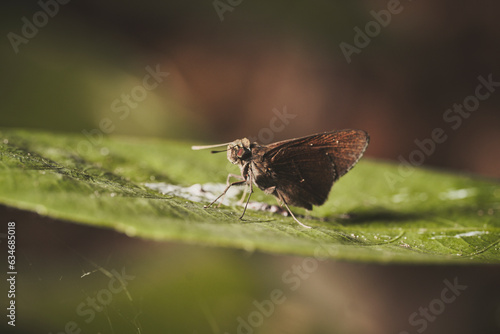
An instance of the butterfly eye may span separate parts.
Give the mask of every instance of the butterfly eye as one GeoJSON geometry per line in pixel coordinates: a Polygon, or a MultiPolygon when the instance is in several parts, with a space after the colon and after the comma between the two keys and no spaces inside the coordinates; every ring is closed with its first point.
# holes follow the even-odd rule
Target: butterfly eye
{"type": "Polygon", "coordinates": [[[243,148],[239,148],[238,153],[237,151],[237,155],[240,159],[242,157],[244,153],[244,149],[243,148]]]}

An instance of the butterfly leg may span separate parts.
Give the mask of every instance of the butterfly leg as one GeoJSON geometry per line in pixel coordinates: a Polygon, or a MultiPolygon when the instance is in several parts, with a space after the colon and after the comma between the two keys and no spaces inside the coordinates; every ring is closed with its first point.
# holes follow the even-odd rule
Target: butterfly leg
{"type": "Polygon", "coordinates": [[[311,228],[311,227],[300,222],[295,216],[288,206],[285,200],[279,191],[277,191],[278,196],[279,198],[285,206],[286,208],[293,218],[297,223],[305,228],[311,228]]]}
{"type": "MultiPolygon", "coordinates": [[[[240,219],[242,219],[246,211],[251,195],[253,192],[253,184],[251,178],[251,176],[249,176],[249,186],[250,190],[248,196],[244,209],[244,210],[241,216],[240,215],[240,219]]],[[[246,193],[246,188],[245,191],[246,193]]]]}
{"type": "MultiPolygon", "coordinates": [[[[232,177],[237,179],[244,180],[244,177],[240,175],[234,174],[228,174],[226,182],[226,186],[230,187],[231,183],[230,182],[230,178],[232,177]]],[[[226,191],[229,189],[227,188],[221,196],[222,196],[220,201],[217,207],[220,207],[224,199],[226,191]]],[[[246,189],[245,187],[244,196],[246,193],[246,189]]],[[[209,204],[212,205],[213,203],[209,204]]],[[[242,203],[242,200],[241,201],[242,203]]]]}
{"type": "Polygon", "coordinates": [[[209,204],[204,206],[204,208],[206,208],[210,207],[220,198],[224,196],[231,186],[238,185],[240,185],[246,183],[246,180],[240,180],[242,181],[238,181],[228,184],[224,191],[213,201],[209,204]]]}
{"type": "MultiPolygon", "coordinates": [[[[245,187],[243,193],[243,194],[241,198],[238,202],[237,204],[240,205],[242,205],[247,194],[248,187],[245,187]]],[[[229,184],[229,181],[230,177],[238,178],[238,179],[242,180],[246,179],[243,176],[235,174],[229,174],[227,180],[227,184],[229,184]]],[[[223,200],[222,198],[221,203],[223,200]]]]}

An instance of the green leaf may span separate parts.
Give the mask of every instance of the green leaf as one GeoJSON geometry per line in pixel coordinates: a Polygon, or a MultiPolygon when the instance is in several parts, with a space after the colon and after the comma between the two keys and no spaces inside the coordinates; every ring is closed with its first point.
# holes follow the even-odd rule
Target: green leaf
{"type": "MultiPolygon", "coordinates": [[[[64,220],[117,230],[131,236],[161,240],[176,240],[200,244],[355,261],[415,263],[500,263],[500,185],[493,181],[364,159],[335,185],[326,204],[308,213],[301,209],[294,209],[303,223],[310,225],[312,229],[301,228],[292,218],[265,211],[248,210],[243,220],[238,219],[243,208],[235,204],[204,209],[209,200],[197,202],[172,194],[162,194],[146,187],[146,183],[161,183],[187,188],[195,184],[225,183],[228,173],[238,173],[238,169],[229,163],[224,155],[212,155],[205,151],[191,151],[190,144],[171,141],[120,137],[106,138],[98,131],[81,136],[6,129],[0,131],[0,203],[64,220]]],[[[251,200],[276,204],[275,199],[257,189],[251,200]]]]}

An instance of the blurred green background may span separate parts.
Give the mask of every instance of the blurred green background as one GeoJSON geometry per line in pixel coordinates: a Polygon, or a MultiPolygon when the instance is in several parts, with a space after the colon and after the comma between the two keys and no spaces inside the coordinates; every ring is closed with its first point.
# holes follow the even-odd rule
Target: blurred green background
{"type": "MultiPolygon", "coordinates": [[[[434,128],[450,128],[443,118],[446,110],[475,93],[479,75],[500,83],[500,27],[498,2],[432,1],[402,1],[386,26],[347,60],[340,47],[342,42],[355,45],[356,26],[363,30],[368,22],[395,1],[318,1],[314,2],[258,1],[68,1],[3,1],[0,24],[4,36],[0,53],[1,80],[0,126],[86,134],[97,150],[100,136],[130,135],[186,139],[203,143],[225,142],[246,136],[269,142],[333,129],[360,128],[372,134],[367,157],[397,161],[416,149],[415,140],[429,138],[434,128]],[[292,116],[280,130],[267,137],[261,129],[270,128],[276,109],[292,116]],[[162,73],[153,89],[154,80],[144,78],[156,70],[162,73]],[[43,8],[53,15],[39,15],[43,8]]],[[[18,327],[10,328],[3,321],[0,328],[16,333],[64,332],[67,324],[73,320],[84,333],[238,333],[238,317],[247,318],[256,309],[253,302],[267,300],[274,289],[282,290],[286,299],[253,333],[414,333],[423,327],[410,325],[408,317],[440,296],[444,280],[456,278],[469,288],[428,325],[424,333],[497,333],[500,329],[500,271],[498,267],[457,267],[393,266],[324,262],[293,292],[281,277],[290,267],[304,263],[301,258],[137,240],[116,233],[72,225],[1,206],[2,225],[11,219],[19,223],[18,327]],[[75,311],[80,304],[108,287],[110,278],[97,269],[124,271],[135,277],[127,287],[130,296],[121,291],[88,323],[75,311]]],[[[448,139],[425,159],[425,165],[500,179],[500,112],[500,92],[494,92],[454,130],[447,130],[448,139]]]]}

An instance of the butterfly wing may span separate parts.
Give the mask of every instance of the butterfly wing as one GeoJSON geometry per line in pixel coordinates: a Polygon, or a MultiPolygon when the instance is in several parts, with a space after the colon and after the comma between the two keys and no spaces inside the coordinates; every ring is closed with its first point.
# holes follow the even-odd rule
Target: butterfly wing
{"type": "Polygon", "coordinates": [[[349,171],[361,157],[369,142],[369,135],[363,130],[341,130],[318,134],[296,139],[287,140],[271,144],[263,147],[262,162],[266,162],[266,173],[261,174],[262,180],[257,179],[256,183],[260,188],[267,188],[271,185],[275,187],[273,195],[284,198],[287,203],[291,205],[312,209],[312,205],[320,205],[325,202],[332,186],[335,181],[349,171]],[[266,185],[261,187],[259,183],[266,185]]]}

